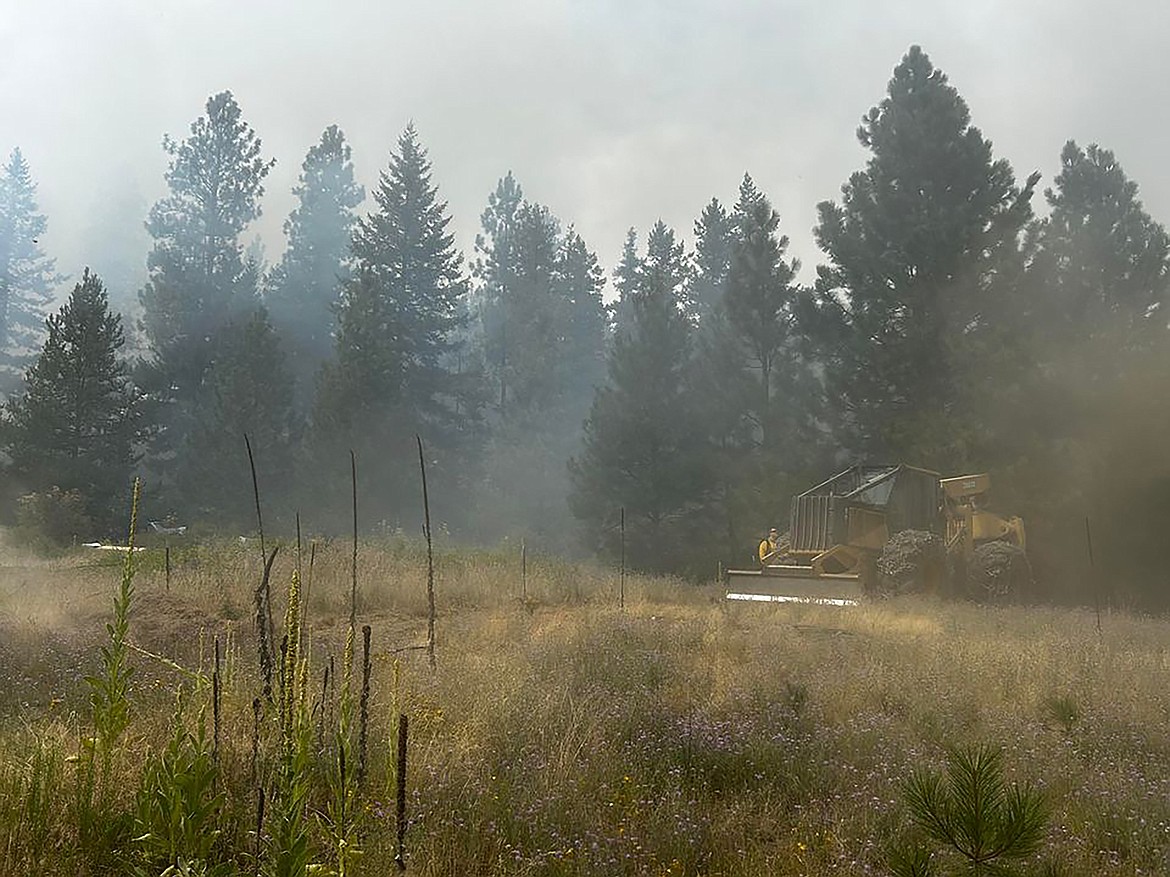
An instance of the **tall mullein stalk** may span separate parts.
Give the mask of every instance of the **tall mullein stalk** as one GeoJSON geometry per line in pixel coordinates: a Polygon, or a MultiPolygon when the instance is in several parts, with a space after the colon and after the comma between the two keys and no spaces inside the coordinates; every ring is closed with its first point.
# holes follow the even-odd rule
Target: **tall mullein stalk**
{"type": "Polygon", "coordinates": [[[253,787],[257,787],[259,776],[259,752],[261,731],[262,701],[260,697],[254,697],[252,702],[253,714],[253,726],[251,744],[250,783],[253,787]]]}
{"type": "Polygon", "coordinates": [[[298,715],[302,701],[301,692],[300,640],[301,634],[300,577],[298,571],[294,569],[289,589],[284,623],[283,652],[281,707],[282,751],[286,758],[290,757],[295,738],[298,715]]]}
{"type": "Polygon", "coordinates": [[[311,788],[312,763],[310,722],[307,708],[308,666],[300,651],[301,623],[300,577],[295,567],[288,590],[282,637],[279,698],[277,703],[280,731],[280,759],[272,792],[270,810],[267,873],[281,877],[304,874],[310,860],[310,829],[306,814],[311,788]]]}
{"type": "Polygon", "coordinates": [[[100,674],[87,678],[95,730],[89,753],[91,771],[95,757],[98,766],[97,783],[101,795],[107,789],[111,757],[117,742],[130,723],[130,684],[134,669],[129,662],[129,620],[134,594],[134,550],[140,494],[140,481],[135,478],[132,495],[131,513],[126,552],[120,584],[113,604],[114,620],[106,625],[108,641],[101,647],[102,669],[100,674]]]}
{"type": "Polygon", "coordinates": [[[320,702],[314,707],[317,714],[317,728],[316,732],[317,748],[319,752],[324,750],[324,736],[326,721],[326,711],[329,694],[329,690],[331,662],[323,668],[323,673],[320,702]]]}
{"type": "Polygon", "coordinates": [[[367,624],[362,626],[363,644],[362,671],[362,682],[359,705],[359,739],[358,752],[359,758],[357,780],[358,786],[362,786],[365,780],[367,765],[368,713],[370,690],[370,683],[372,667],[371,662],[371,626],[367,624]]]}
{"type": "Polygon", "coordinates": [[[347,634],[343,659],[341,692],[339,701],[336,752],[329,781],[330,795],[325,815],[332,838],[336,857],[336,874],[341,877],[350,873],[350,865],[357,853],[355,816],[356,793],[352,754],[354,710],[353,684],[354,654],[355,647],[354,629],[349,627],[347,634]]]}
{"type": "Polygon", "coordinates": [[[214,642],[214,666],[212,678],[213,698],[213,748],[212,753],[213,761],[218,768],[221,730],[221,645],[219,636],[217,635],[214,642]]]}
{"type": "Polygon", "coordinates": [[[398,715],[398,730],[396,752],[396,767],[395,771],[396,785],[396,849],[395,862],[400,872],[406,870],[405,837],[407,825],[406,807],[407,758],[408,736],[408,718],[403,712],[398,715]]]}
{"type": "Polygon", "coordinates": [[[258,659],[263,680],[263,689],[264,697],[269,703],[273,703],[273,673],[275,661],[272,648],[273,637],[270,622],[269,585],[272,567],[278,550],[277,545],[267,557],[261,581],[254,594],[255,623],[257,632],[258,659]]]}

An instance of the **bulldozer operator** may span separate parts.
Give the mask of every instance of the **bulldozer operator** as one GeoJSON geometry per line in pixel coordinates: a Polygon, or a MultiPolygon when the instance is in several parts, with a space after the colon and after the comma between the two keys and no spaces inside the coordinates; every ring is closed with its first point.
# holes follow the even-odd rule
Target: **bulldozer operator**
{"type": "Polygon", "coordinates": [[[780,535],[778,529],[773,527],[765,538],[760,543],[758,549],[758,553],[760,564],[765,566],[772,562],[777,556],[777,552],[780,535]]]}

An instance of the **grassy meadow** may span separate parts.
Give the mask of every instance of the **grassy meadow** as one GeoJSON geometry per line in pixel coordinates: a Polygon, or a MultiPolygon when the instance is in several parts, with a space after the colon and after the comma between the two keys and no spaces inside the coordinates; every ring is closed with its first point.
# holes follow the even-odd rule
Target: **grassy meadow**
{"type": "Polygon", "coordinates": [[[984,744],[1002,748],[1006,779],[1039,787],[1050,811],[1043,848],[1020,867],[1025,873],[1123,875],[1170,873],[1170,623],[1107,613],[1099,636],[1092,611],[982,607],[910,599],[852,609],[724,604],[718,587],[631,576],[621,610],[616,573],[531,556],[523,587],[518,552],[437,553],[437,665],[432,673],[426,655],[425,553],[413,542],[363,541],[358,558],[357,637],[349,651],[350,544],[315,542],[311,576],[307,543],[289,613],[296,549],[283,544],[271,571],[275,662],[272,702],[263,695],[253,597],[263,571],[257,543],[173,545],[169,589],[160,545],[137,553],[121,652],[113,646],[123,558],[114,552],[78,551],[51,560],[0,548],[0,874],[396,874],[397,715],[408,716],[405,848],[408,875],[796,875],[888,873],[887,850],[913,831],[901,792],[912,771],[942,768],[949,746],[984,744]],[[362,722],[362,625],[371,626],[366,721],[362,722]],[[302,647],[275,648],[283,630],[301,631],[302,647]]]}

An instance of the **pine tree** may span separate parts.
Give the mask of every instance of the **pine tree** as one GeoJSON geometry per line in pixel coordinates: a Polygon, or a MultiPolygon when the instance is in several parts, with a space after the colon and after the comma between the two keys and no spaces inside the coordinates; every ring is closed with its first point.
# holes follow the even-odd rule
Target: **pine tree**
{"type": "Polygon", "coordinates": [[[993,421],[1015,464],[1004,482],[1013,508],[1018,508],[1029,524],[1029,555],[1040,576],[1074,586],[1081,581],[1080,555],[1067,544],[1067,532],[1084,514],[1093,518],[1093,541],[1110,546],[1114,579],[1129,591],[1126,597],[1152,607],[1164,605],[1164,582],[1158,573],[1170,560],[1166,541],[1157,523],[1170,511],[1170,493],[1153,473],[1170,471],[1170,414],[1152,400],[1160,398],[1170,377],[1165,313],[1170,272],[1170,240],[1164,227],[1149,215],[1138,198],[1138,188],[1110,151],[1091,144],[1086,150],[1070,140],[1061,151],[1061,170],[1045,195],[1051,209],[1048,217],[1032,224],[1029,233],[1032,257],[1028,273],[1029,307],[1019,318],[1027,333],[1014,375],[1000,376],[993,421]]]}
{"type": "Polygon", "coordinates": [[[700,322],[720,306],[726,286],[731,264],[734,235],[734,222],[717,198],[712,198],[694,225],[695,247],[695,273],[692,280],[692,290],[689,297],[694,303],[700,322]]]}
{"type": "Polygon", "coordinates": [[[572,511],[584,523],[591,547],[615,558],[619,549],[617,524],[620,508],[625,508],[628,564],[634,568],[650,570],[694,570],[693,515],[702,504],[703,460],[701,443],[691,417],[691,399],[688,386],[692,347],[692,328],[676,292],[679,273],[664,254],[677,253],[672,234],[658,234],[657,263],[646,270],[644,282],[627,299],[629,320],[618,328],[608,360],[608,381],[597,390],[585,429],[583,452],[570,463],[572,511]]]}
{"type": "Polygon", "coordinates": [[[604,368],[605,311],[601,296],[604,279],[595,257],[575,230],[562,233],[560,222],[544,207],[525,200],[521,188],[509,172],[490,197],[477,247],[480,254],[475,273],[481,284],[476,292],[482,355],[495,404],[491,438],[485,449],[482,480],[475,497],[482,538],[496,540],[513,535],[537,540],[545,550],[570,550],[566,461],[579,450],[580,425],[604,368]]]}
{"type": "Polygon", "coordinates": [[[127,366],[118,356],[124,342],[121,317],[109,311],[108,300],[100,279],[87,270],[61,309],[46,320],[48,336],[34,364],[27,371],[24,391],[6,402],[0,427],[4,449],[12,461],[11,474],[28,489],[44,491],[52,487],[82,492],[91,518],[109,528],[121,520],[127,485],[137,457],[135,448],[145,435],[142,400],[129,379],[127,366]]]}
{"type": "Polygon", "coordinates": [[[357,224],[351,246],[354,275],[344,283],[338,308],[334,360],[324,366],[313,411],[313,442],[319,470],[331,484],[343,483],[330,474],[348,467],[348,448],[357,450],[370,491],[366,491],[367,511],[401,520],[404,510],[415,511],[417,463],[408,452],[414,433],[420,433],[436,455],[431,472],[435,491],[452,490],[467,477],[467,465],[457,454],[478,437],[479,401],[475,376],[458,372],[457,339],[466,287],[446,208],[431,180],[431,164],[412,124],[402,135],[374,194],[376,210],[357,224]]]}
{"type": "Polygon", "coordinates": [[[259,215],[264,180],[275,161],[261,158],[261,141],[242,118],[240,108],[229,91],[208,98],[206,112],[191,125],[189,138],[180,142],[164,136],[163,146],[170,159],[166,178],[171,193],[152,207],[147,226],[155,244],[148,258],[149,282],[140,295],[145,333],[154,359],[153,385],[161,392],[190,403],[198,393],[205,372],[213,358],[217,333],[228,320],[250,311],[256,302],[255,271],[249,268],[239,236],[259,215]]]}
{"type": "MultiPolygon", "coordinates": [[[[1086,151],[1070,140],[1061,151],[1061,170],[1045,196],[1051,210],[1048,217],[1034,225],[1030,235],[1038,251],[1034,266],[1043,272],[1049,294],[1043,302],[1043,314],[1037,316],[1047,322],[1051,340],[1061,344],[1079,344],[1100,340],[1116,353],[1163,343],[1166,336],[1166,320],[1159,317],[1170,305],[1170,237],[1163,226],[1152,219],[1137,197],[1138,185],[1128,178],[1112,152],[1092,143],[1086,151]]],[[[1118,362],[1114,356],[1100,361],[1101,365],[1118,362]]]]}
{"type": "MultiPolygon", "coordinates": [[[[757,192],[750,177],[745,175],[734,217],[737,231],[724,301],[729,323],[740,340],[749,359],[748,368],[758,375],[758,401],[752,407],[758,427],[761,446],[770,447],[776,443],[779,426],[775,398],[786,382],[790,387],[799,381],[798,370],[804,368],[796,353],[793,326],[794,280],[800,264],[796,261],[786,262],[783,257],[788,244],[788,236],[778,236],[779,217],[768,200],[757,192]]],[[[799,419],[790,394],[783,417],[799,419]]]]}
{"type": "Polygon", "coordinates": [[[27,162],[19,149],[14,149],[0,176],[0,396],[14,391],[19,383],[20,373],[33,357],[39,344],[54,286],[64,279],[55,272],[54,260],[46,258],[39,241],[48,228],[46,218],[38,211],[36,191],[27,162]]]}
{"type": "Polygon", "coordinates": [[[212,517],[220,527],[250,525],[254,518],[252,491],[244,488],[251,479],[244,436],[248,435],[260,484],[268,508],[283,509],[295,479],[292,453],[298,430],[293,411],[293,383],[283,346],[263,307],[255,307],[250,313],[221,327],[216,358],[208,369],[195,409],[194,426],[183,444],[177,481],[184,508],[201,516],[212,517]]]}
{"type": "Polygon", "coordinates": [[[310,399],[316,374],[333,349],[334,308],[341,283],[348,277],[347,260],[350,240],[356,219],[354,210],[364,199],[364,189],[355,182],[350,147],[340,129],[334,125],[324,130],[318,143],[307,152],[295,193],[299,202],[283,225],[289,243],[281,261],[268,277],[265,300],[295,376],[299,406],[304,408],[310,399]]]}
{"type": "Polygon", "coordinates": [[[647,251],[642,264],[643,283],[645,287],[662,288],[692,320],[696,314],[695,305],[690,296],[693,267],[682,242],[676,238],[675,231],[660,220],[655,223],[647,237],[647,251]]]}
{"type": "Polygon", "coordinates": [[[510,172],[499,183],[482,216],[483,233],[476,238],[479,255],[474,273],[481,282],[476,292],[485,370],[496,400],[496,414],[500,420],[524,419],[540,415],[552,402],[558,389],[555,363],[561,308],[553,285],[560,238],[560,224],[547,208],[524,200],[521,188],[510,172]]]}
{"type": "Polygon", "coordinates": [[[783,259],[788,239],[778,234],[779,217],[749,176],[743,177],[738,203],[726,223],[729,257],[721,297],[709,304],[700,324],[694,395],[708,447],[711,503],[710,550],[732,563],[751,550],[753,540],[760,530],[783,523],[792,491],[805,482],[820,461],[818,382],[800,344],[794,321],[797,262],[783,259]]]}
{"type": "Polygon", "coordinates": [[[816,337],[824,357],[830,396],[843,416],[838,435],[853,452],[878,459],[908,459],[924,465],[948,469],[968,463],[975,429],[967,383],[975,376],[973,349],[1012,312],[1013,273],[1018,274],[1020,232],[1029,218],[1035,174],[1021,190],[1007,161],[992,159],[991,145],[971,123],[966,103],[917,46],[913,46],[895,70],[885,99],[864,117],[857,138],[872,154],[864,170],[854,173],[842,189],[842,203],[822,202],[815,237],[830,261],[819,269],[814,308],[805,313],[804,328],[816,337]]]}
{"type": "Polygon", "coordinates": [[[562,348],[557,360],[562,372],[562,390],[570,409],[569,420],[576,427],[587,409],[595,387],[602,381],[605,371],[605,348],[607,337],[607,317],[602,295],[606,279],[597,258],[580,235],[571,226],[562,237],[556,258],[553,282],[555,296],[564,312],[558,338],[562,348]],[[575,416],[583,402],[582,416],[575,416]]]}
{"type": "Polygon", "coordinates": [[[643,284],[642,276],[644,267],[643,262],[637,251],[637,231],[630,227],[624,242],[621,259],[613,275],[617,299],[611,304],[610,322],[615,330],[630,326],[632,319],[632,301],[637,295],[643,284]]]}

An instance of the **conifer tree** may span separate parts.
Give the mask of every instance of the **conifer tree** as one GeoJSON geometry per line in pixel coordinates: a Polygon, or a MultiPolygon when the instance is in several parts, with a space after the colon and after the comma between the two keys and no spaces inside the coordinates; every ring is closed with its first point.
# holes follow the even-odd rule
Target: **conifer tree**
{"type": "Polygon", "coordinates": [[[14,149],[0,175],[0,396],[15,390],[19,383],[21,371],[31,360],[39,345],[54,287],[63,279],[55,271],[54,260],[47,258],[39,242],[47,229],[47,220],[38,210],[35,187],[27,162],[19,149],[14,149]]]}
{"type": "Polygon", "coordinates": [[[319,470],[330,484],[347,483],[331,477],[348,464],[348,449],[356,449],[371,490],[365,491],[368,512],[400,521],[405,510],[416,510],[417,461],[409,456],[409,443],[418,432],[436,454],[431,471],[435,491],[453,489],[470,475],[465,451],[469,442],[478,440],[479,397],[476,376],[458,372],[457,345],[466,286],[445,203],[439,200],[428,157],[412,124],[404,131],[374,193],[375,211],[358,222],[351,244],[353,275],[343,284],[337,314],[335,357],[323,370],[313,410],[313,444],[319,470]]]}
{"type": "MultiPolygon", "coordinates": [[[[793,328],[794,280],[800,264],[796,261],[786,262],[783,257],[788,244],[788,236],[778,236],[779,217],[768,200],[757,192],[750,177],[745,175],[735,213],[736,233],[724,302],[729,323],[740,340],[748,359],[747,367],[758,377],[758,402],[752,406],[762,446],[771,447],[776,443],[779,426],[775,400],[787,382],[789,391],[800,376],[795,373],[804,367],[796,354],[793,328]]],[[[785,400],[787,409],[782,416],[788,419],[799,419],[791,392],[785,400]]]]}
{"type": "Polygon", "coordinates": [[[818,382],[801,346],[794,319],[798,290],[794,280],[799,263],[783,258],[788,239],[778,234],[779,217],[749,176],[744,175],[736,208],[727,219],[728,259],[722,294],[701,318],[694,390],[701,425],[708,444],[712,525],[707,545],[730,563],[747,554],[760,531],[784,524],[791,492],[812,477],[821,457],[818,382]]]}
{"type": "MultiPolygon", "coordinates": [[[[1092,143],[1086,150],[1070,140],[1061,151],[1061,171],[1045,194],[1050,210],[1049,216],[1033,225],[1030,236],[1038,252],[1033,267],[1042,271],[1048,293],[1037,316],[1047,322],[1051,340],[1062,345],[1101,340],[1116,353],[1165,343],[1167,321],[1160,317],[1170,305],[1170,237],[1163,226],[1151,218],[1137,197],[1138,185],[1128,178],[1112,152],[1092,143]]],[[[1116,364],[1116,356],[1097,361],[1099,365],[1116,364]]]]}
{"type": "Polygon", "coordinates": [[[4,407],[0,430],[4,449],[12,462],[10,475],[29,490],[46,490],[52,487],[82,492],[89,516],[106,528],[120,523],[125,491],[137,457],[135,448],[146,435],[141,397],[131,383],[126,364],[118,356],[125,341],[120,316],[110,312],[106,293],[99,278],[87,270],[59,311],[47,319],[47,338],[33,365],[27,371],[24,391],[10,399],[4,407]]]}
{"type": "Polygon", "coordinates": [[[648,286],[662,287],[670,297],[693,320],[696,315],[695,305],[691,298],[691,282],[693,270],[690,258],[686,252],[682,241],[677,239],[674,231],[659,219],[651,229],[647,238],[647,250],[642,265],[643,283],[648,286]]]}
{"type": "Polygon", "coordinates": [[[1013,278],[1018,277],[1020,232],[1030,217],[1030,200],[1037,175],[1018,188],[1008,161],[993,159],[991,145],[971,123],[966,102],[917,45],[913,46],[895,70],[885,99],[864,117],[857,138],[871,154],[864,170],[854,173],[842,188],[842,203],[822,202],[815,237],[830,261],[819,268],[814,307],[805,313],[804,330],[816,336],[829,382],[829,393],[842,417],[837,434],[854,454],[876,459],[907,460],[945,470],[966,465],[973,456],[970,447],[979,425],[971,416],[972,351],[999,328],[996,323],[1012,312],[1013,278]]]}
{"type": "Polygon", "coordinates": [[[318,143],[308,150],[297,186],[293,190],[299,202],[283,225],[288,242],[284,255],[267,280],[265,300],[274,325],[281,336],[287,359],[295,378],[299,407],[305,407],[310,399],[318,369],[333,352],[334,309],[341,284],[346,278],[349,244],[356,218],[354,211],[364,198],[364,189],[355,182],[350,147],[340,129],[335,124],[324,130],[318,143]]]}
{"type": "Polygon", "coordinates": [[[225,91],[208,98],[205,114],[192,123],[189,137],[181,142],[165,136],[162,144],[170,159],[166,177],[170,192],[149,211],[148,229],[155,242],[148,259],[149,282],[139,295],[144,310],[143,325],[154,361],[144,376],[158,393],[189,404],[195,398],[212,359],[219,329],[230,319],[249,312],[257,304],[256,271],[249,267],[239,236],[259,215],[264,180],[275,161],[261,158],[261,141],[243,118],[232,93],[225,91]]]}
{"type": "Polygon", "coordinates": [[[485,373],[491,383],[498,419],[505,420],[537,416],[551,405],[557,392],[556,349],[563,310],[554,283],[561,231],[559,222],[547,208],[524,200],[521,188],[510,172],[499,183],[482,217],[483,233],[476,238],[479,253],[475,273],[481,281],[477,294],[485,373]]]}
{"type": "Polygon", "coordinates": [[[695,247],[695,269],[690,296],[700,320],[711,314],[721,305],[730,269],[734,236],[734,221],[716,197],[711,199],[694,225],[695,247]]]}
{"type": "Polygon", "coordinates": [[[637,233],[634,228],[630,228],[624,241],[621,259],[613,275],[615,290],[617,294],[616,300],[611,305],[610,323],[615,330],[628,327],[632,319],[632,303],[643,283],[642,277],[644,265],[637,251],[637,233]]]}
{"type": "Polygon", "coordinates": [[[676,291],[684,273],[677,270],[680,251],[675,246],[672,232],[663,225],[657,234],[656,263],[643,266],[638,287],[627,292],[628,321],[618,327],[608,359],[606,384],[597,390],[585,428],[583,451],[570,465],[572,510],[585,526],[588,544],[612,558],[619,552],[618,511],[625,507],[628,563],[634,568],[653,570],[693,570],[696,561],[693,519],[702,502],[704,460],[698,430],[694,428],[689,383],[693,329],[676,291]]]}
{"type": "Polygon", "coordinates": [[[595,257],[576,231],[562,232],[559,221],[544,207],[525,200],[521,188],[510,173],[498,185],[483,215],[483,232],[477,240],[477,312],[483,361],[495,403],[491,437],[484,451],[483,478],[475,497],[482,538],[494,540],[508,536],[530,537],[549,550],[571,549],[566,461],[579,450],[580,426],[604,367],[605,311],[601,296],[604,279],[595,257]]]}
{"type": "Polygon", "coordinates": [[[1170,552],[1158,522],[1170,511],[1170,492],[1156,474],[1170,470],[1170,414],[1158,403],[1170,378],[1166,313],[1170,280],[1170,235],[1142,206],[1137,189],[1112,152],[1094,144],[1084,149],[1070,140],[1061,151],[1061,171],[1045,194],[1051,212],[1030,227],[1029,306],[1017,319],[1025,332],[1013,370],[997,374],[996,404],[987,408],[1011,465],[1000,489],[1029,523],[1029,557],[1042,578],[1073,586],[1082,581],[1079,553],[1068,544],[1070,523],[1086,515],[1093,519],[1093,540],[1109,546],[1116,580],[1128,599],[1152,607],[1164,603],[1164,582],[1157,572],[1170,562],[1170,552]]]}
{"type": "Polygon", "coordinates": [[[570,421],[575,427],[588,408],[594,390],[605,375],[605,348],[607,337],[607,317],[602,295],[606,279],[597,258],[580,235],[571,226],[562,237],[557,255],[553,280],[556,297],[564,311],[558,337],[563,349],[558,357],[563,376],[563,390],[571,410],[570,421]]]}

